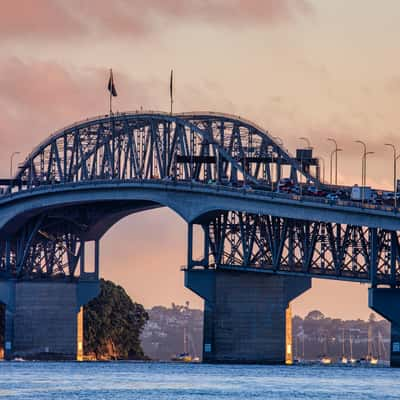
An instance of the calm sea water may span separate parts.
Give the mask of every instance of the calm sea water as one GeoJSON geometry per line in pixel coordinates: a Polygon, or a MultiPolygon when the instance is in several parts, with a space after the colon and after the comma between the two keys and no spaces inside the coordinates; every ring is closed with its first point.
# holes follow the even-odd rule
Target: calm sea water
{"type": "Polygon", "coordinates": [[[171,399],[175,400],[184,399],[312,399],[400,399],[400,370],[376,367],[292,366],[260,366],[214,365],[158,363],[113,362],[107,363],[55,363],[33,362],[1,362],[0,367],[0,399],[41,399],[88,399],[95,400],[110,399],[114,400],[125,399],[158,400],[171,399]]]}

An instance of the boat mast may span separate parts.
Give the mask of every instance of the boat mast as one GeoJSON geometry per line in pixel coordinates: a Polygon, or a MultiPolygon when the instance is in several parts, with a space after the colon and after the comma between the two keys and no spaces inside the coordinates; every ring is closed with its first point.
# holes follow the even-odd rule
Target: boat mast
{"type": "Polygon", "coordinates": [[[342,357],[346,356],[345,355],[345,335],[344,328],[342,328],[342,357]]]}
{"type": "Polygon", "coordinates": [[[353,360],[353,353],[352,340],[352,336],[350,330],[349,332],[349,336],[350,352],[350,359],[353,360]]]}

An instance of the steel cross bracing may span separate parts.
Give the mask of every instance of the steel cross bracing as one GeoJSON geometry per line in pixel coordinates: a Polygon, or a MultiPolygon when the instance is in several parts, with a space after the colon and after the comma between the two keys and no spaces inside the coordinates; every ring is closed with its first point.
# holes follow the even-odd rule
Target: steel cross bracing
{"type": "Polygon", "coordinates": [[[0,239],[0,278],[62,278],[75,279],[80,277],[91,278],[98,278],[99,260],[99,239],[94,239],[94,270],[88,273],[85,267],[85,245],[88,241],[88,231],[94,220],[98,220],[99,215],[106,215],[110,210],[110,206],[98,205],[94,207],[87,206],[75,207],[64,207],[58,210],[52,210],[32,218],[17,232],[7,238],[0,239]]]}
{"type": "MultiPolygon", "coordinates": [[[[314,222],[231,211],[222,213],[206,222],[201,223],[204,233],[204,254],[202,260],[193,260],[191,256],[193,250],[189,250],[188,268],[227,268],[239,270],[252,270],[284,274],[305,274],[309,276],[366,282],[370,282],[372,286],[385,285],[396,287],[400,285],[400,258],[399,233],[381,229],[332,223],[314,222]]],[[[188,243],[192,247],[193,239],[193,227],[190,226],[188,243]]]]}
{"type": "MultiPolygon", "coordinates": [[[[248,121],[233,116],[213,113],[195,113],[176,115],[155,112],[114,114],[81,122],[56,132],[34,149],[20,167],[19,171],[6,191],[10,195],[66,184],[96,181],[140,181],[148,180],[185,181],[233,186],[251,184],[272,188],[273,184],[283,177],[289,177],[297,182],[301,175],[310,182],[317,182],[291,155],[275,142],[269,134],[248,121]]],[[[109,208],[103,209],[97,204],[93,207],[84,204],[67,212],[65,208],[42,212],[28,220],[22,228],[11,233],[0,233],[0,275],[8,277],[26,277],[49,276],[77,277],[84,273],[84,245],[90,234],[90,228],[110,212],[109,208]]]]}
{"type": "Polygon", "coordinates": [[[36,148],[23,163],[8,191],[13,192],[45,185],[97,180],[168,179],[211,183],[216,182],[234,185],[239,182],[246,183],[271,185],[282,177],[290,177],[296,182],[301,174],[311,182],[318,179],[303,171],[299,163],[275,142],[267,133],[246,121],[229,116],[214,114],[185,114],[174,116],[158,113],[146,113],[144,114],[119,114],[91,120],[68,127],[56,133],[36,148]]]}

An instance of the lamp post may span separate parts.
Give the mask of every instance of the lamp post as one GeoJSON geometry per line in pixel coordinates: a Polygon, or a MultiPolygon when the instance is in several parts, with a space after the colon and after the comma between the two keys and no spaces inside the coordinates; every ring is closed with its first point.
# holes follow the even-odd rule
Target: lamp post
{"type": "Polygon", "coordinates": [[[367,165],[366,163],[367,155],[375,154],[374,153],[373,151],[369,151],[365,153],[364,168],[364,186],[366,186],[366,181],[367,167],[366,169],[367,165]]]}
{"type": "Polygon", "coordinates": [[[312,147],[310,141],[307,137],[300,137],[297,139],[305,141],[307,143],[307,147],[308,149],[312,149],[312,147]]]}
{"type": "Polygon", "coordinates": [[[397,157],[398,159],[396,148],[393,144],[387,143],[385,143],[385,146],[388,146],[392,148],[393,152],[393,173],[394,201],[394,207],[397,208],[397,157]]]}
{"type": "Polygon", "coordinates": [[[318,157],[318,159],[322,164],[322,183],[325,183],[325,162],[324,158],[320,157],[318,157]]]}
{"type": "Polygon", "coordinates": [[[10,157],[10,178],[12,178],[13,174],[13,160],[16,155],[20,154],[20,152],[19,151],[16,151],[12,152],[12,153],[10,157]]]}
{"type": "MultiPolygon", "coordinates": [[[[332,186],[332,167],[333,161],[332,161],[334,153],[336,156],[336,161],[337,159],[337,154],[338,152],[344,150],[340,148],[335,148],[335,149],[331,151],[330,156],[330,183],[332,186]]],[[[335,185],[337,185],[337,162],[335,162],[335,185]]]]}
{"type": "MultiPolygon", "coordinates": [[[[301,153],[301,163],[300,161],[301,166],[300,183],[300,193],[302,196],[302,187],[301,183],[302,179],[301,180],[303,173],[303,153],[301,153]]],[[[311,150],[312,148],[310,141],[307,137],[300,137],[297,139],[305,141],[307,144],[307,149],[311,150]]]]}
{"type": "MultiPolygon", "coordinates": [[[[337,161],[338,161],[337,157],[337,153],[343,150],[338,148],[337,141],[333,138],[329,138],[326,140],[333,142],[335,146],[334,155],[335,153],[335,185],[337,185],[337,174],[338,168],[337,161]]],[[[331,160],[331,168],[330,166],[331,172],[331,179],[330,184],[332,184],[332,158],[331,160]]],[[[331,154],[331,159],[332,157],[332,152],[331,154]]]]}
{"type": "Polygon", "coordinates": [[[372,151],[367,151],[369,152],[365,152],[364,157],[364,187],[362,189],[362,202],[364,202],[365,198],[365,188],[367,183],[366,181],[367,169],[367,165],[366,161],[367,159],[367,155],[374,154],[374,152],[372,151]]]}
{"type": "Polygon", "coordinates": [[[360,143],[363,147],[362,164],[362,177],[361,186],[365,187],[365,163],[367,150],[366,149],[366,145],[363,141],[359,140],[354,141],[357,143],[360,143]]]}
{"type": "Polygon", "coordinates": [[[272,148],[271,157],[272,162],[271,165],[270,172],[271,186],[271,190],[273,193],[274,189],[274,175],[273,171],[274,161],[274,152],[272,148]]]}
{"type": "MultiPolygon", "coordinates": [[[[278,155],[276,159],[277,163],[276,164],[276,168],[277,182],[280,178],[281,174],[281,165],[279,161],[279,152],[277,152],[277,156],[278,155]]],[[[284,144],[282,138],[278,136],[272,136],[272,138],[276,141],[279,146],[283,148],[284,144]]]]}
{"type": "Polygon", "coordinates": [[[272,136],[272,138],[276,140],[278,144],[278,145],[283,146],[283,141],[281,137],[277,136],[272,136]]]}

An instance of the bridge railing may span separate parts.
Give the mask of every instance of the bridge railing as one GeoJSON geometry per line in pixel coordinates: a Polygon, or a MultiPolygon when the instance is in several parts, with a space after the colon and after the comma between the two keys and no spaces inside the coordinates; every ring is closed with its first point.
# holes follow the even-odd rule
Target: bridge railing
{"type": "Polygon", "coordinates": [[[149,185],[158,185],[161,183],[167,186],[178,186],[192,188],[202,188],[213,189],[217,191],[223,191],[246,194],[252,194],[272,199],[292,200],[298,202],[308,202],[333,206],[348,207],[366,210],[373,210],[393,213],[397,213],[399,210],[392,206],[373,204],[347,200],[329,200],[325,198],[318,197],[302,194],[303,195],[276,192],[271,190],[263,190],[251,187],[243,182],[239,182],[237,186],[225,185],[218,182],[208,183],[186,180],[146,179],[141,179],[136,178],[132,179],[94,179],[90,181],[83,181],[64,183],[48,183],[32,188],[28,188],[13,192],[2,193],[0,199],[6,199],[29,193],[42,192],[63,187],[74,187],[85,186],[89,183],[95,185],[102,185],[112,183],[118,185],[122,185],[132,183],[137,183],[149,185]]]}

